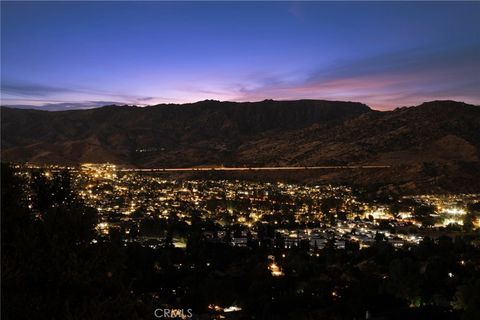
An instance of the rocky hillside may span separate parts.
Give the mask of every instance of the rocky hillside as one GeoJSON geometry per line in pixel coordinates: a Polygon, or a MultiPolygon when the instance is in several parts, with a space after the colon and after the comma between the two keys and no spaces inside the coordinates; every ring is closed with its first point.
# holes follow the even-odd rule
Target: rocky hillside
{"type": "Polygon", "coordinates": [[[308,100],[292,101],[266,101],[251,103],[241,103],[209,101],[180,105],[161,105],[142,108],[123,106],[109,106],[92,110],[53,112],[2,108],[2,161],[74,164],[84,162],[109,162],[138,167],[174,167],[212,165],[241,166],[286,165],[303,166],[343,164],[373,164],[392,165],[391,169],[371,171],[327,171],[309,172],[302,180],[323,180],[363,184],[384,184],[413,190],[420,189],[436,191],[451,190],[480,191],[480,107],[452,101],[433,101],[414,107],[385,112],[374,111],[361,103],[308,100]]]}

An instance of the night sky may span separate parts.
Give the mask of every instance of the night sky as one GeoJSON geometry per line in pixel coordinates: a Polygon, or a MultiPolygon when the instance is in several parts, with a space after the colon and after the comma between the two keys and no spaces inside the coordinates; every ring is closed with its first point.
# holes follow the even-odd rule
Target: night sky
{"type": "Polygon", "coordinates": [[[451,99],[480,105],[480,2],[415,2],[411,3],[377,2],[350,3],[346,2],[246,2],[242,3],[222,2],[83,2],[79,3],[67,2],[1,2],[1,79],[2,105],[33,106],[55,109],[92,107],[113,103],[147,105],[166,102],[181,103],[208,99],[242,101],[313,98],[319,99],[361,101],[376,109],[385,109],[418,104],[428,100],[451,99]]]}

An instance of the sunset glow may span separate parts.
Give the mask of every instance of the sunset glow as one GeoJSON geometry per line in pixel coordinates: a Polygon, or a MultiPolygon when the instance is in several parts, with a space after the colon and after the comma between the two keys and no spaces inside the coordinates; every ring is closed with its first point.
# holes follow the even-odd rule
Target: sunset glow
{"type": "Polygon", "coordinates": [[[479,36],[480,6],[478,2],[458,3],[440,2],[408,3],[246,2],[175,3],[169,2],[85,2],[81,3],[41,2],[2,2],[2,72],[1,77],[2,105],[19,106],[42,106],[46,109],[90,108],[110,104],[152,105],[159,103],[182,103],[210,99],[240,101],[271,99],[321,99],[357,101],[365,103],[376,109],[387,109],[416,104],[433,99],[454,99],[476,104],[480,102],[480,40],[479,36]]]}

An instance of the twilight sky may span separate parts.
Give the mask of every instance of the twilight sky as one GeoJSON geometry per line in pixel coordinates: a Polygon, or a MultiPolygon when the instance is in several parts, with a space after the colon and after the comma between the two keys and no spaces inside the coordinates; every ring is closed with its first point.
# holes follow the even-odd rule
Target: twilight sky
{"type": "Polygon", "coordinates": [[[297,99],[306,98],[361,101],[376,109],[388,109],[438,99],[452,99],[480,105],[480,2],[411,2],[407,3],[387,2],[176,2],[1,2],[1,105],[34,106],[52,110],[91,107],[114,103],[146,105],[166,102],[181,103],[208,99],[242,101],[270,99],[297,99]]]}

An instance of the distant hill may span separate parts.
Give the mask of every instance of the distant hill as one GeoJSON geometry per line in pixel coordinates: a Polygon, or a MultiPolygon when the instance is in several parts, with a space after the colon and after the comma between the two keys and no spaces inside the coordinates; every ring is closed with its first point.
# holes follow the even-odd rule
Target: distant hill
{"type": "Polygon", "coordinates": [[[2,161],[74,164],[85,162],[110,162],[135,167],[179,167],[216,165],[237,166],[289,165],[297,166],[364,164],[391,164],[391,169],[368,171],[342,170],[301,173],[294,177],[306,181],[327,181],[368,185],[381,185],[415,191],[420,190],[440,192],[444,190],[480,191],[480,107],[453,101],[431,101],[418,106],[383,112],[375,111],[361,103],[313,100],[283,101],[268,100],[250,103],[208,101],[179,105],[170,104],[146,107],[110,106],[95,109],[57,112],[1,108],[2,161]]]}

